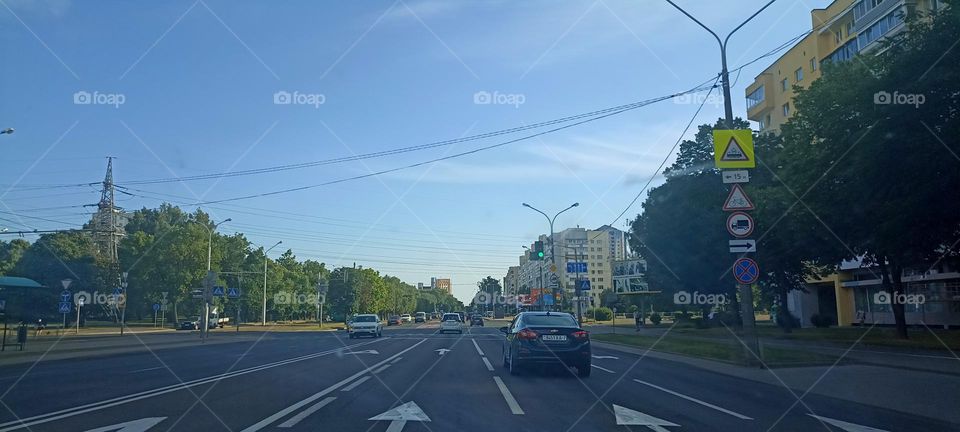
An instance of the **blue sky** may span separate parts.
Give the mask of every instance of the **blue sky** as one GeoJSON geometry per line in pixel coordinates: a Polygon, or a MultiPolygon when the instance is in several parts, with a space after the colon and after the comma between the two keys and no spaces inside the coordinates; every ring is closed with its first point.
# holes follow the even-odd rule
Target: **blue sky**
{"type": "MultiPolygon", "coordinates": [[[[228,1],[100,2],[2,0],[0,7],[0,41],[6,56],[0,68],[0,127],[16,127],[15,134],[0,137],[4,168],[0,173],[0,227],[12,230],[73,228],[89,219],[90,208],[74,207],[99,200],[95,186],[37,189],[32,186],[86,183],[102,180],[107,156],[115,156],[115,183],[249,169],[328,159],[434,142],[523,125],[676,93],[713,77],[719,70],[718,47],[709,35],[663,1],[598,1],[250,1],[239,7],[228,1]],[[499,96],[498,103],[475,103],[478,92],[499,96]],[[305,103],[276,104],[283,91],[305,103]],[[87,94],[98,103],[79,104],[87,94]]],[[[454,159],[364,179],[272,196],[201,206],[218,220],[233,218],[221,232],[242,231],[256,244],[285,243],[270,254],[291,248],[297,256],[339,265],[362,264],[411,282],[428,282],[431,276],[452,277],[456,296],[469,299],[477,281],[489,274],[500,279],[526,245],[548,228],[543,217],[520,206],[525,201],[550,213],[577,201],[582,205],[560,217],[558,228],[610,224],[653,174],[698,106],[676,99],[533,139],[454,159]]],[[[411,164],[516,138],[512,135],[374,159],[257,175],[210,180],[127,186],[140,196],[117,195],[123,208],[156,207],[165,199],[192,210],[198,203],[310,185],[411,164]]],[[[732,38],[728,54],[731,67],[747,62],[810,28],[810,10],[830,2],[780,0],[732,38]]],[[[679,1],[682,6],[719,32],[732,28],[763,4],[757,1],[679,1]]],[[[735,114],[744,115],[743,90],[773,57],[745,68],[732,90],[735,114]]],[[[712,122],[723,113],[721,103],[707,103],[695,124],[712,122]]],[[[638,204],[613,225],[620,228],[641,209],[638,204]]]]}

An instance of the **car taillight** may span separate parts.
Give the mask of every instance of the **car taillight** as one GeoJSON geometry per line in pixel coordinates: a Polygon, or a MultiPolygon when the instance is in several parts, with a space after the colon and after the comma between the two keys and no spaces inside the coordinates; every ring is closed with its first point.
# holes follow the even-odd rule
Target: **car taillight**
{"type": "Polygon", "coordinates": [[[586,339],[589,337],[589,333],[585,331],[581,330],[580,331],[576,331],[572,333],[571,334],[572,337],[578,339],[586,339]]]}
{"type": "Polygon", "coordinates": [[[537,339],[538,335],[537,333],[533,331],[528,329],[523,329],[525,330],[522,330],[517,333],[517,337],[520,339],[530,340],[534,340],[537,339]]]}

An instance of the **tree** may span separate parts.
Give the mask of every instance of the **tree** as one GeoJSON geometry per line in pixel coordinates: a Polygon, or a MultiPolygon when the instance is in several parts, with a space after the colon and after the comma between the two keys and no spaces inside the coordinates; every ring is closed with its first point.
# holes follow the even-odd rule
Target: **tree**
{"type": "MultiPolygon", "coordinates": [[[[956,158],[960,151],[960,98],[955,87],[960,78],[960,52],[952,46],[960,37],[960,12],[954,3],[929,20],[910,21],[909,30],[892,39],[880,55],[862,55],[851,61],[825,65],[822,77],[805,90],[797,89],[796,114],[783,128],[785,152],[791,162],[781,177],[803,199],[803,203],[836,237],[833,241],[809,252],[809,259],[818,260],[840,256],[875,266],[884,287],[895,299],[905,292],[901,277],[905,266],[935,262],[950,251],[960,233],[960,201],[955,198],[960,186],[960,167],[956,158]]],[[[891,305],[899,337],[907,338],[904,305],[894,301],[891,305]]]]}
{"type": "Polygon", "coordinates": [[[30,243],[22,239],[15,239],[7,243],[1,240],[0,241],[0,275],[4,275],[8,274],[12,271],[23,255],[24,252],[30,247],[30,243]]]}

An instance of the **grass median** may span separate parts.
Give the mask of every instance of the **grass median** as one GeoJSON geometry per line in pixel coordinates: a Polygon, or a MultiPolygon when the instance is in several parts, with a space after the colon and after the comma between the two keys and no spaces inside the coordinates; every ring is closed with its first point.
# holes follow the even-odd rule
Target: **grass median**
{"type": "MultiPolygon", "coordinates": [[[[735,340],[727,341],[713,341],[680,337],[672,337],[668,335],[663,338],[652,336],[613,334],[597,334],[590,336],[595,340],[602,342],[611,342],[656,351],[739,364],[744,363],[746,354],[741,344],[735,340]]],[[[833,364],[838,357],[825,354],[780,348],[764,347],[763,352],[763,362],[770,367],[782,366],[833,364]]]]}

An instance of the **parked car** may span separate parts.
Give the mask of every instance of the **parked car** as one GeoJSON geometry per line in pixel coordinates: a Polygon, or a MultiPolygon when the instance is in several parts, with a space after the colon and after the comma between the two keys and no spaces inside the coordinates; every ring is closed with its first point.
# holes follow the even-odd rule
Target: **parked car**
{"type": "Polygon", "coordinates": [[[417,323],[422,323],[426,321],[426,313],[424,312],[417,312],[415,315],[414,321],[417,323]]]}
{"type": "Polygon", "coordinates": [[[531,364],[555,363],[559,362],[567,366],[575,367],[579,377],[589,377],[591,372],[591,350],[589,333],[583,330],[571,314],[558,312],[523,312],[515,317],[511,325],[499,328],[505,335],[502,352],[504,367],[508,369],[511,375],[518,375],[522,367],[531,364]]]}
{"type": "Polygon", "coordinates": [[[445,313],[442,318],[440,325],[439,333],[454,332],[462,334],[463,331],[461,317],[456,313],[445,313]]]}
{"type": "Polygon", "coordinates": [[[403,323],[410,323],[412,320],[412,318],[410,314],[402,314],[400,318],[403,323]]]}
{"type": "Polygon", "coordinates": [[[361,336],[362,335],[368,335],[376,338],[382,336],[382,326],[379,317],[374,314],[357,314],[348,322],[348,330],[349,338],[353,339],[361,336]]]}
{"type": "Polygon", "coordinates": [[[199,322],[195,320],[185,320],[181,321],[178,327],[181,330],[199,330],[200,326],[199,322]]]}
{"type": "Polygon", "coordinates": [[[472,326],[484,326],[484,322],[483,317],[481,314],[477,313],[471,315],[470,324],[472,326]]]}
{"type": "Polygon", "coordinates": [[[401,325],[401,319],[399,315],[390,315],[387,321],[388,326],[399,325],[401,325]]]}

